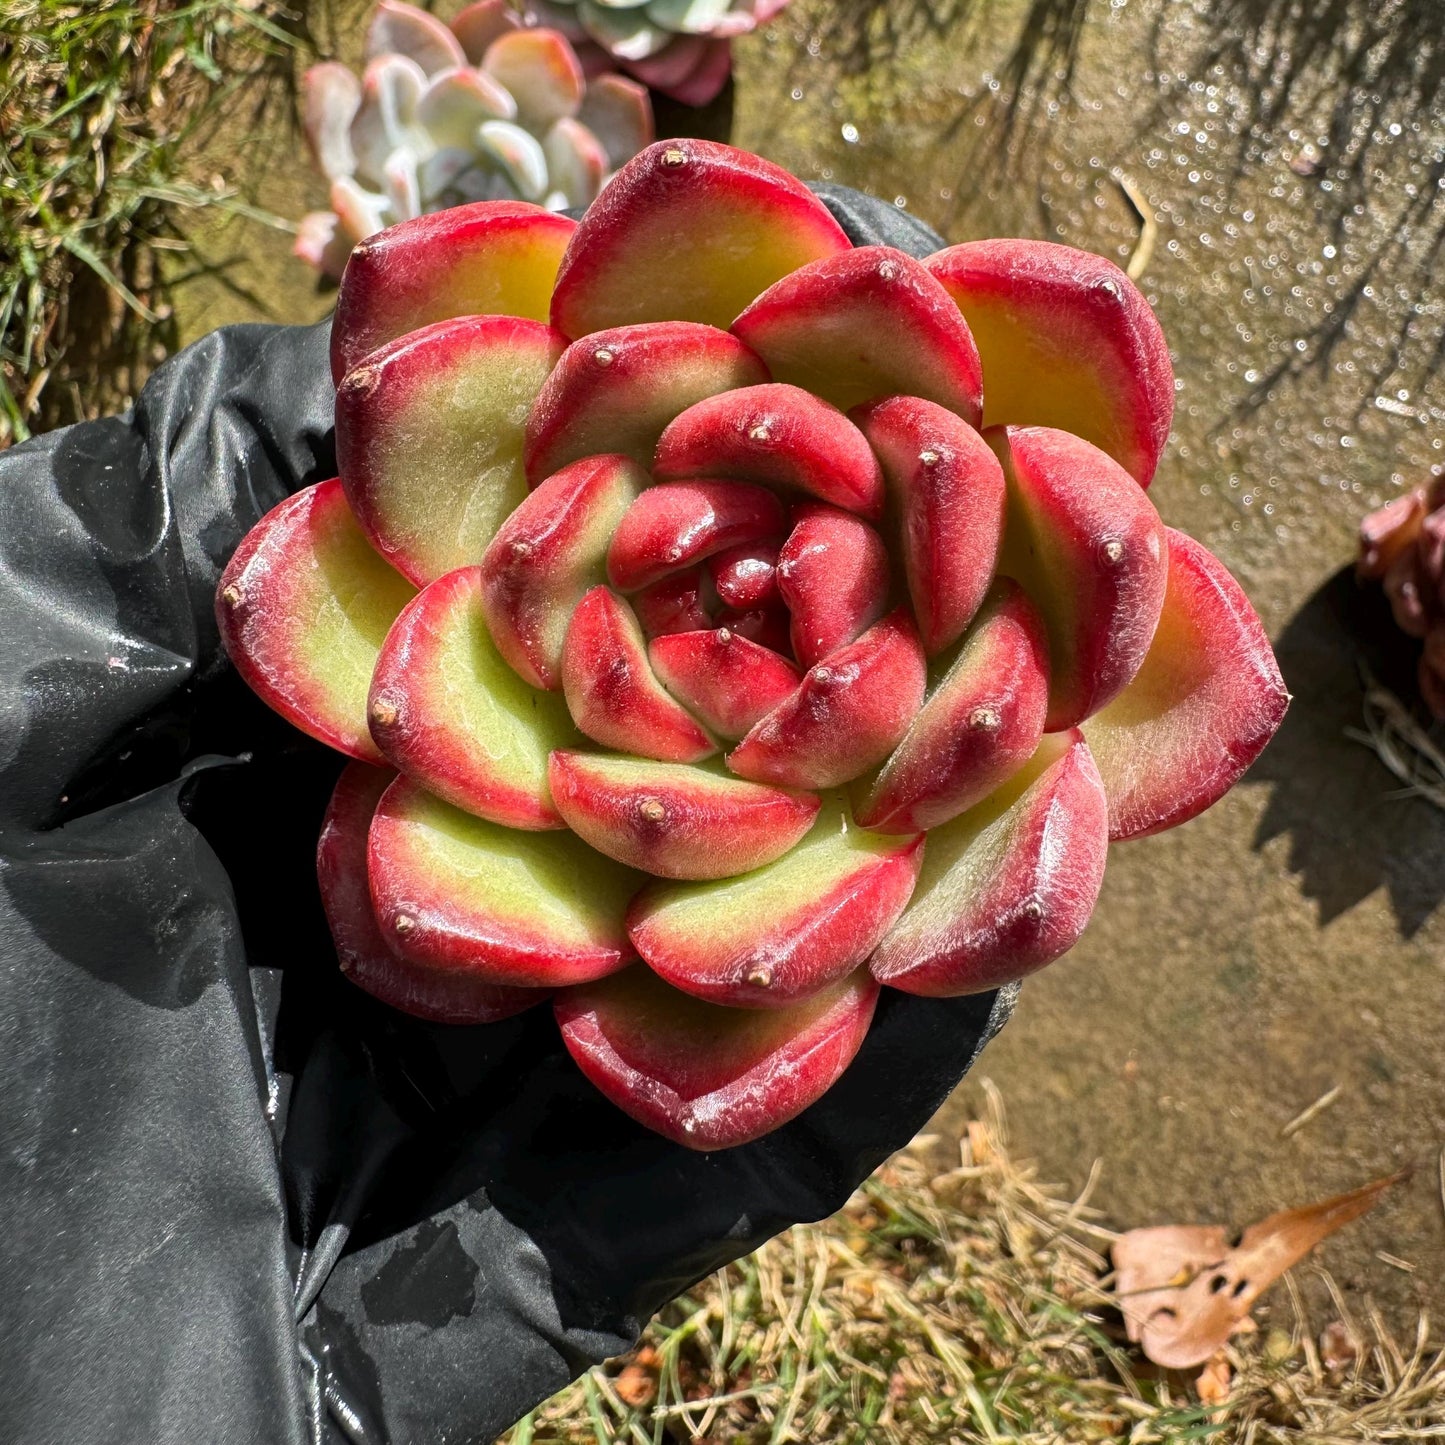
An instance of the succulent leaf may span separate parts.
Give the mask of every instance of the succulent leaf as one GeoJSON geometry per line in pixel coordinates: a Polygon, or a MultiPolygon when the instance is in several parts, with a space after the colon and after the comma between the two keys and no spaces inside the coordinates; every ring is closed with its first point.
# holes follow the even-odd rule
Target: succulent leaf
{"type": "Polygon", "coordinates": [[[368,832],[378,801],[396,775],[391,771],[355,761],[342,771],[325,814],[318,844],[317,867],[320,896],[342,972],[356,985],[392,1007],[421,1018],[448,1024],[476,1025],[501,1021],[550,998],[550,990],[513,988],[488,983],[464,971],[418,965],[390,950],[376,921],[368,878],[368,832]]]}
{"type": "Polygon", "coordinates": [[[690,1149],[707,1150],[735,1147],[772,1131],[802,1111],[830,1088],[853,1059],[867,1032],[877,1000],[877,985],[863,970],[787,1010],[749,1011],[719,1007],[674,990],[645,967],[638,966],[600,982],[568,990],[553,1004],[565,1045],[585,1075],[607,1098],[644,1126],[690,1149]]]}
{"type": "Polygon", "coordinates": [[[1108,791],[1111,838],[1119,840],[1158,832],[1188,820],[1216,801],[1240,778],[1278,728],[1288,704],[1288,694],[1262,625],[1239,585],[1205,547],[1184,534],[1168,528],[1169,574],[1162,614],[1147,656],[1130,685],[1109,705],[1089,718],[1083,728],[1108,791]]]}

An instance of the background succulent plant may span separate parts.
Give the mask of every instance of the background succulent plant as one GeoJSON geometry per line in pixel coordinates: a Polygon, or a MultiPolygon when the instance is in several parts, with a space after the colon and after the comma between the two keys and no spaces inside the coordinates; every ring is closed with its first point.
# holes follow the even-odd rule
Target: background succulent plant
{"type": "Polygon", "coordinates": [[[649,1127],[699,1149],[742,1143],[788,1119],[833,1084],[866,1034],[881,983],[924,996],[981,992],[1048,964],[1078,939],[1100,890],[1107,844],[1184,822],[1231,787],[1279,725],[1287,698],[1262,626],[1236,583],[1208,550],[1162,523],[1146,492],[1168,434],[1174,394],[1168,351],[1148,304],[1112,262],[1048,242],[973,241],[919,261],[888,247],[853,247],[820,199],[775,166],[724,146],[693,140],[658,143],[630,162],[579,223],[528,205],[481,202],[403,224],[355,249],[342,281],[332,336],[339,478],[298,493],[259,522],[226,569],[217,600],[222,635],[241,673],[274,708],[358,761],[341,778],[320,846],[320,884],[343,966],[363,988],[422,1016],[477,1023],[551,996],[569,1051],[604,1093],[649,1127]]]}
{"type": "Polygon", "coordinates": [[[338,61],[313,66],[304,77],[303,122],[315,162],[330,182],[331,210],[311,213],[302,220],[295,252],[322,273],[338,277],[353,244],[392,224],[455,205],[486,199],[518,199],[558,210],[589,205],[614,170],[653,139],[651,103],[643,86],[615,73],[594,74],[589,81],[569,41],[554,28],[526,28],[505,0],[481,0],[464,8],[449,26],[401,0],[380,0],[367,35],[365,72],[360,78],[338,61]]]}
{"type": "Polygon", "coordinates": [[[789,0],[521,0],[529,21],[558,28],[575,44],[588,68],[619,65],[649,86],[687,105],[704,106],[718,95],[731,73],[731,40],[770,20],[787,6],[789,0]]]}
{"type": "Polygon", "coordinates": [[[1417,672],[1420,695],[1435,718],[1445,720],[1445,472],[1438,472],[1426,486],[1417,487],[1364,517],[1360,530],[1360,554],[1356,571],[1362,580],[1382,581],[1396,624],[1408,635],[1425,641],[1417,672]]]}

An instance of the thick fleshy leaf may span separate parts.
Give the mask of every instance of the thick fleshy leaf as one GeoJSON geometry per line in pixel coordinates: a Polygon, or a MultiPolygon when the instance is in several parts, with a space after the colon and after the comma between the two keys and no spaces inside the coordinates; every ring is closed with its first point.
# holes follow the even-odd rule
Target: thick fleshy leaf
{"type": "Polygon", "coordinates": [[[994,573],[1004,528],[1007,487],[997,458],[978,432],[954,414],[930,401],[899,395],[867,407],[853,416],[881,462],[898,525],[901,550],[911,603],[926,651],[932,656],[956,642],[980,605],[994,573]]]}
{"type": "Polygon", "coordinates": [[[427,72],[414,60],[403,54],[383,54],[370,61],[362,77],[362,98],[349,129],[349,138],[355,159],[357,177],[376,188],[383,184],[386,162],[400,147],[420,148],[427,142],[417,123],[417,109],[428,82],[427,72]]]}
{"type": "Polygon", "coordinates": [[[683,84],[704,58],[708,48],[707,42],[699,37],[687,37],[674,34],[666,45],[654,54],[627,64],[628,71],[648,87],[666,95],[672,95],[675,87],[683,84]]]}
{"type": "Polygon", "coordinates": [[[337,230],[347,243],[349,255],[344,264],[349,264],[349,256],[352,247],[378,232],[385,226],[389,211],[389,203],[386,197],[366,190],[352,176],[342,176],[331,184],[329,198],[337,220],[337,230]]]}
{"type": "Polygon", "coordinates": [[[343,974],[353,983],[391,1007],[434,1022],[470,1025],[496,1022],[550,998],[550,991],[500,987],[456,970],[427,968],[402,959],[389,948],[376,922],[368,880],[368,830],[379,799],[396,775],[392,771],[353,761],[343,770],[328,806],[317,847],[317,871],[320,896],[343,974]]]}
{"type": "Polygon", "coordinates": [[[380,764],[383,760],[367,729],[366,697],[377,656],[391,623],[414,594],[414,589],[373,551],[349,507],[339,480],[312,485],[281,502],[248,532],[222,574],[216,598],[217,622],[228,654],[247,684],[271,707],[308,734],[353,757],[380,764]]]}
{"type": "Polygon", "coordinates": [[[547,757],[553,748],[575,745],[580,740],[562,698],[537,692],[514,673],[493,643],[483,616],[483,580],[480,568],[462,568],[430,584],[400,613],[381,650],[369,695],[368,713],[373,739],[392,763],[438,796],[467,811],[509,827],[539,829],[563,826],[548,792],[547,757]]]}
{"type": "Polygon", "coordinates": [[[741,776],[763,782],[810,789],[835,787],[856,777],[883,761],[903,737],[924,698],[926,661],[912,620],[902,607],[875,624],[857,640],[808,671],[794,693],[761,719],[728,757],[728,765],[741,776]]]}
{"type": "Polygon", "coordinates": [[[743,610],[773,606],[780,600],[777,573],[779,546],[764,542],[743,544],[715,554],[707,560],[708,573],[721,601],[726,606],[743,610]]]}
{"type": "Polygon", "coordinates": [[[649,487],[637,498],[616,528],[607,558],[608,580],[624,593],[642,589],[675,570],[688,568],[726,547],[783,535],[788,515],[778,498],[765,488],[741,482],[698,480],[649,487]]]}
{"type": "Polygon", "coordinates": [[[746,1011],[710,1005],[672,989],[640,965],[598,983],[571,989],[553,1004],[565,1045],[585,1075],[612,1103],[646,1127],[684,1146],[703,1151],[737,1146],[773,1131],[824,1094],[849,1065],[867,1033],[877,999],[877,986],[865,971],[786,1010],[746,1011]]]}
{"type": "Polygon", "coordinates": [[[752,1008],[782,1008],[845,977],[867,958],[908,904],[923,857],[923,837],[886,837],[859,829],[836,798],[827,804],[805,840],[777,861],[739,877],[706,883],[650,883],[634,900],[628,912],[628,931],[639,954],[656,973],[678,988],[716,1003],[752,1008]]]}
{"type": "Polygon", "coordinates": [[[936,253],[924,262],[953,297],[967,321],[982,357],[985,425],[1049,426],[1068,431],[1104,449],[1142,484],[1149,485],[1168,436],[1174,401],[1173,369],[1161,327],[1144,298],[1122,270],[1104,258],[1063,245],[1033,240],[992,239],[969,242],[936,253]]]}
{"type": "Polygon", "coordinates": [[[548,194],[549,176],[546,154],[540,141],[519,124],[503,121],[487,121],[479,127],[477,138],[481,149],[495,162],[517,195],[524,201],[541,202],[548,194]]]}
{"type": "Polygon", "coordinates": [[[472,161],[478,132],[481,125],[492,120],[513,120],[517,107],[508,92],[491,77],[471,67],[441,73],[432,79],[418,104],[418,118],[438,147],[458,149],[457,173],[472,161]]]}
{"type": "Polygon", "coordinates": [[[660,436],[652,468],[658,481],[722,475],[800,492],[876,520],[882,513],[885,487],[880,466],[862,433],[836,408],[794,386],[767,384],[736,389],[702,400],[677,416],[660,436]]]}
{"type": "Polygon", "coordinates": [[[344,64],[332,61],[314,65],[305,72],[302,84],[302,117],[304,131],[316,165],[329,180],[352,174],[357,163],[350,139],[350,128],[361,101],[361,85],[354,72],[344,64]]]}
{"type": "Polygon", "coordinates": [[[661,761],[695,762],[716,752],[716,744],[692,715],[670,696],[650,669],[644,636],[629,605],[603,585],[587,593],[574,611],[564,644],[562,663],[563,688],[572,717],[583,733],[605,746],[661,761]]]}
{"type": "Polygon", "coordinates": [[[352,252],[338,295],[331,339],[332,378],[338,382],[373,350],[405,334],[432,323],[456,317],[479,315],[515,316],[537,321],[547,320],[553,281],[576,223],[539,207],[515,201],[481,201],[405,221],[375,236],[352,252]]]}
{"type": "Polygon", "coordinates": [[[605,328],[661,320],[690,320],[726,329],[758,294],[802,264],[850,247],[847,238],[819,199],[786,172],[752,155],[712,142],[689,139],[655,143],[624,166],[583,220],[563,262],[552,304],[553,324],[574,339],[605,328]]]}
{"type": "Polygon", "coordinates": [[[563,644],[573,611],[584,595],[605,580],[606,553],[619,522],[648,482],[647,473],[623,456],[597,456],[572,464],[551,477],[524,498],[499,529],[482,558],[482,604],[495,646],[521,677],[535,687],[552,690],[560,688],[563,644]]]}
{"type": "Polygon", "coordinates": [[[712,34],[720,22],[727,17],[732,8],[733,0],[646,0],[649,17],[656,23],[670,30],[689,34],[702,35],[712,34]]]}
{"type": "Polygon", "coordinates": [[[1046,730],[1055,731],[1076,725],[1119,695],[1141,666],[1162,609],[1168,570],[1165,526],[1142,489],[1117,462],[1089,443],[1067,433],[1044,427],[1007,427],[987,434],[1002,462],[1009,490],[1009,508],[1001,570],[1020,581],[1043,615],[1049,636],[1051,691],[1046,730]]]}
{"type": "Polygon", "coordinates": [[[556,988],[601,977],[623,966],[634,956],[623,926],[626,903],[642,880],[639,875],[590,848],[570,832],[540,834],[499,826],[458,810],[401,777],[383,795],[369,832],[369,880],[378,923],[389,948],[421,967],[461,972],[482,981],[513,987],[556,988]]]}
{"type": "Polygon", "coordinates": [[[482,70],[497,80],[515,98],[521,122],[529,129],[540,134],[562,118],[575,116],[580,110],[585,84],[581,68],[569,42],[558,32],[543,28],[525,28],[508,32],[492,42],[482,63],[482,70]]]}
{"type": "Polygon", "coordinates": [[[927,852],[912,904],[872,957],[870,968],[878,979],[906,992],[931,996],[954,996],[995,988],[1043,967],[1073,947],[1088,922],[1103,879],[1108,838],[1107,806],[1097,769],[1080,734],[1075,730],[1045,737],[1036,756],[988,800],[929,833],[927,852]]]}
{"type": "Polygon", "coordinates": [[[723,738],[740,739],[765,715],[788,698],[802,679],[795,665],[771,649],[723,627],[713,630],[678,631],[653,637],[648,653],[655,673],[670,693],[709,728],[723,738]]]}
{"type": "Polygon", "coordinates": [[[788,851],[810,829],[820,807],[816,797],[742,781],[721,772],[694,766],[620,756],[558,751],[551,754],[549,778],[557,808],[570,828],[600,852],[655,876],[676,879],[714,879],[728,877],[768,864],[788,851]]]}
{"type": "Polygon", "coordinates": [[[541,393],[527,424],[526,468],[533,484],[572,461],[603,452],[621,453],[650,468],[659,437],[674,418],[708,396],[765,382],[769,376],[761,361],[741,342],[716,328],[685,322],[662,322],[601,331],[569,346],[541,393]]]}
{"type": "Polygon", "coordinates": [[[617,59],[628,61],[644,60],[664,48],[672,39],[671,35],[648,19],[642,4],[611,4],[604,0],[578,0],[578,18],[588,35],[617,59]]]}
{"type": "Polygon", "coordinates": [[[1001,578],[994,592],[944,671],[899,745],[868,790],[856,816],[863,826],[890,832],[912,832],[932,829],[984,799],[1033,756],[1042,734],[1049,693],[1047,642],[1041,617],[1016,583],[1001,578]]]}
{"type": "Polygon", "coordinates": [[[687,632],[711,627],[712,622],[702,596],[703,575],[700,568],[671,575],[633,595],[630,601],[645,635],[650,639],[673,633],[687,632]]]}
{"type": "Polygon", "coordinates": [[[562,338],[541,323],[505,316],[475,316],[438,323],[391,342],[342,379],[336,399],[336,448],[348,498],[377,549],[404,575],[420,586],[461,566],[477,564],[498,528],[528,493],[522,465],[523,419],[562,349],[562,338]]]}
{"type": "Polygon", "coordinates": [[[887,611],[890,576],[887,550],[879,534],[859,517],[838,508],[822,505],[803,505],[794,509],[795,525],[779,553],[777,580],[779,594],[790,610],[792,649],[801,665],[809,668],[854,641],[887,611]]]}
{"type": "Polygon", "coordinates": [[[609,170],[615,170],[653,142],[655,133],[652,106],[645,87],[621,75],[604,74],[589,81],[577,118],[597,137],[607,152],[609,170]]]}
{"type": "MultiPolygon", "coordinates": [[[[728,39],[710,39],[702,41],[690,66],[680,78],[671,78],[673,67],[668,65],[668,77],[660,77],[661,63],[669,57],[667,53],[628,65],[629,70],[639,79],[683,105],[699,108],[709,105],[723,89],[731,73],[731,48],[728,39]]],[[[687,43],[687,37],[678,37],[670,48],[679,48],[687,43]]]]}
{"type": "Polygon", "coordinates": [[[405,55],[418,63],[427,74],[466,63],[466,57],[455,35],[441,22],[427,12],[398,0],[379,0],[366,38],[365,53],[368,60],[394,53],[405,55]]]}
{"type": "Polygon", "coordinates": [[[600,190],[608,163],[606,153],[599,140],[579,121],[569,116],[556,122],[544,138],[543,145],[552,193],[560,195],[568,207],[583,208],[591,204],[600,190]]]}
{"type": "Polygon", "coordinates": [[[293,254],[324,275],[333,279],[339,279],[353,243],[340,229],[335,212],[308,212],[299,222],[293,254]]]}
{"type": "Polygon", "coordinates": [[[520,27],[521,19],[506,0],[475,0],[466,6],[450,21],[450,28],[460,44],[471,67],[480,66],[492,43],[506,33],[520,27]]]}
{"type": "Polygon", "coordinates": [[[924,398],[947,408],[976,427],[982,415],[981,369],[978,353],[966,323],[947,291],[921,263],[890,247],[868,245],[814,262],[779,281],[749,306],[733,324],[733,331],[763,357],[776,381],[797,385],[844,409],[885,396],[904,395],[924,398]]]}
{"type": "Polygon", "coordinates": [[[1195,540],[1170,528],[1168,585],[1161,617],[1148,654],[1133,682],[1107,707],[1089,719],[1084,729],[1108,793],[1111,835],[1116,841],[1162,831],[1203,812],[1237,781],[1277,730],[1290,700],[1262,624],[1239,585],[1219,560],[1195,540]]]}

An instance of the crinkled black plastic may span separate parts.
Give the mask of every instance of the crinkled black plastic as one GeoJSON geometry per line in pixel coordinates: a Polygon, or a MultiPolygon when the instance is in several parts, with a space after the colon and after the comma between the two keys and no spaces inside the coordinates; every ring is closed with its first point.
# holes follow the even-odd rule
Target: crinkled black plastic
{"type": "MultiPolygon", "coordinates": [[[[312,862],[321,813],[341,760],[276,718],[240,683],[219,649],[211,602],[219,571],[245,532],[284,495],[334,471],[326,325],[313,328],[238,326],[209,335],[158,370],[129,416],[62,430],[0,454],[0,1242],[4,1260],[0,1435],[27,1445],[485,1441],[588,1366],[626,1348],[660,1303],[794,1221],[822,1218],[929,1117],[1009,1013],[1012,992],[934,1003],[887,991],[855,1064],[821,1102],[763,1141],[712,1156],[689,1153],[634,1125],[592,1090],[563,1051],[548,1009],[478,1030],[426,1025],[381,1007],[341,979],[320,911],[312,862]]],[[[939,238],[892,207],[829,187],[821,193],[854,238],[927,254],[939,238]]]]}

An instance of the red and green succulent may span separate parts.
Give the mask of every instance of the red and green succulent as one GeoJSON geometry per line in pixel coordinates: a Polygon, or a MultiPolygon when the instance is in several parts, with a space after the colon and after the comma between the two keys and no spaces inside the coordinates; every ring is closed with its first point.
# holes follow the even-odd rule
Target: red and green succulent
{"type": "Polygon", "coordinates": [[[1109,261],[1051,243],[985,240],[919,260],[884,246],[853,246],[820,199],[772,164],[722,145],[660,142],[627,164],[579,223],[525,204],[484,202],[398,225],[356,248],[343,277],[332,337],[339,477],[292,496],[257,523],[224,573],[217,610],[228,652],[253,689],[298,726],[349,756],[320,843],[321,890],[344,971],[379,998],[428,1019],[484,1023],[550,998],[568,1050],[601,1091],[645,1125],[694,1148],[721,1148],[765,1134],[821,1095],[850,1063],[884,986],[935,997],[992,989],[1055,960],[1079,938],[1099,893],[1107,845],[1186,821],[1231,787],[1279,725],[1287,698],[1264,631],[1240,588],[1208,550],[1163,523],[1146,493],[1169,431],[1174,381],[1159,324],[1132,283],[1109,261]]]}

